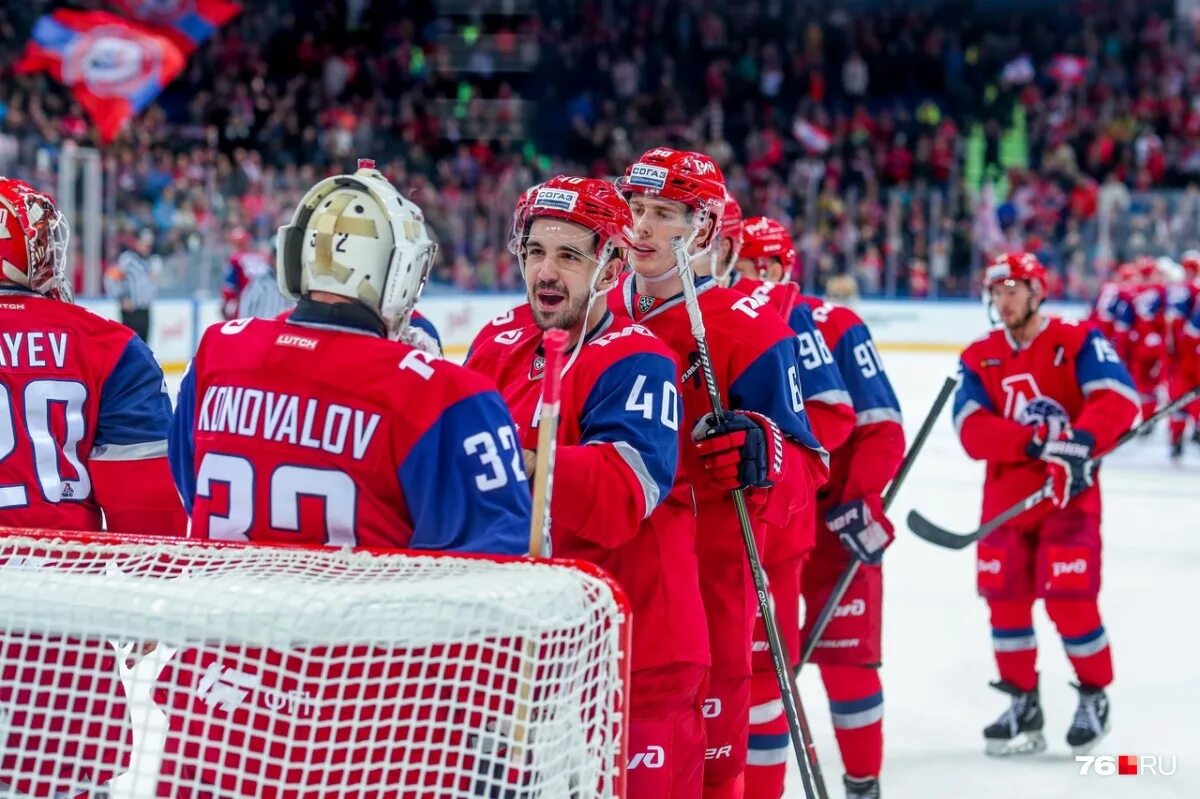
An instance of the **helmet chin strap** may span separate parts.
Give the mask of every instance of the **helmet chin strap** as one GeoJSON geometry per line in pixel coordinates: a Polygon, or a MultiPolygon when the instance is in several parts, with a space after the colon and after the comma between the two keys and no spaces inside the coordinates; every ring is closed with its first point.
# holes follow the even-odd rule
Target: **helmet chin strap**
{"type": "Polygon", "coordinates": [[[721,265],[717,252],[713,256],[714,262],[713,277],[721,286],[728,287],[740,253],[740,249],[736,244],[731,241],[731,250],[730,255],[726,262],[721,265]]]}
{"type": "Polygon", "coordinates": [[[584,340],[588,332],[588,323],[591,312],[597,299],[606,295],[613,287],[611,286],[601,291],[598,286],[601,277],[607,264],[611,259],[616,249],[614,242],[610,238],[601,249],[598,258],[597,266],[593,272],[589,285],[588,299],[583,316],[581,330],[571,354],[563,367],[562,374],[566,373],[576,361],[585,342],[584,340]]]}

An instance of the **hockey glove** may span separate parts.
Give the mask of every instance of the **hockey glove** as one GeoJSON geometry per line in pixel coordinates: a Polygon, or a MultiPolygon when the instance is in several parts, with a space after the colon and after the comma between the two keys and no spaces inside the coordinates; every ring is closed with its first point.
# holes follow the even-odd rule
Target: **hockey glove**
{"type": "Polygon", "coordinates": [[[781,478],[783,470],[784,446],[783,434],[772,420],[760,414],[746,411],[725,411],[719,418],[710,413],[700,419],[691,433],[698,456],[707,476],[718,489],[729,491],[752,488],[768,488],[781,478]]]}
{"type": "Polygon", "coordinates": [[[863,499],[857,499],[838,506],[825,513],[825,524],[830,531],[838,535],[842,544],[856,558],[867,565],[877,565],[881,562],[884,551],[895,538],[890,525],[880,512],[879,516],[872,512],[872,504],[863,499]]]}
{"type": "Polygon", "coordinates": [[[1095,465],[1093,459],[1095,440],[1091,434],[1080,430],[1064,430],[1056,437],[1045,441],[1037,433],[1027,448],[1027,454],[1047,462],[1047,483],[1052,501],[1058,508],[1065,508],[1072,498],[1093,485],[1095,481],[1095,465]]]}

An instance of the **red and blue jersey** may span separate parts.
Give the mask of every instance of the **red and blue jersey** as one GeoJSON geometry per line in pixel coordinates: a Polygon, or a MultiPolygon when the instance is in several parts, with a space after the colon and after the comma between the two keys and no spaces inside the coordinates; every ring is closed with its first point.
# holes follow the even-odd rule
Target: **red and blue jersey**
{"type": "Polygon", "coordinates": [[[500,397],[485,379],[450,362],[363,329],[318,322],[303,303],[285,320],[239,319],[209,328],[184,379],[170,433],[171,467],[192,520],[193,536],[213,539],[517,554],[527,552],[531,502],[516,431],[500,397]]]}
{"type": "Polygon", "coordinates": [[[530,304],[526,302],[511,309],[490,320],[476,335],[468,351],[468,358],[483,342],[491,340],[501,333],[526,327],[535,324],[530,304]]]}
{"type": "Polygon", "coordinates": [[[13,286],[0,290],[0,526],[79,530],[103,530],[102,510],[109,530],[126,533],[181,534],[187,522],[167,471],[167,435],[171,412],[164,376],[148,347],[130,329],[80,308],[13,286]]]}
{"type": "MultiPolygon", "coordinates": [[[[1097,453],[1103,453],[1139,418],[1140,400],[1132,379],[1110,342],[1089,326],[1048,316],[1032,342],[1019,347],[1005,329],[996,330],[966,348],[960,360],[960,384],[954,399],[954,423],[969,457],[987,462],[982,518],[991,518],[1043,486],[1046,478],[1046,464],[1025,453],[1037,426],[1046,423],[1067,423],[1094,436],[1097,453]]],[[[1073,498],[1072,505],[1089,512],[1100,513],[1099,483],[1073,498]]],[[[1033,516],[1048,512],[1048,506],[1028,511],[1033,516]]]]}
{"type": "Polygon", "coordinates": [[[802,371],[800,386],[807,414],[815,435],[825,449],[831,453],[843,444],[854,430],[855,413],[851,396],[838,369],[823,332],[814,320],[811,306],[801,301],[798,287],[791,283],[772,283],[749,278],[738,274],[730,288],[757,297],[765,297],[772,308],[778,311],[796,337],[799,348],[802,371]]]}
{"type": "MultiPolygon", "coordinates": [[[[633,631],[633,664],[637,670],[681,662],[708,664],[709,650],[697,574],[694,514],[685,485],[678,479],[683,412],[677,384],[678,366],[675,356],[644,327],[608,316],[590,333],[563,377],[551,517],[554,555],[590,561],[609,571],[628,593],[637,622],[633,631]]],[[[533,325],[501,332],[477,344],[466,365],[495,380],[516,421],[522,449],[536,450],[545,362],[541,328],[533,325]]]]}
{"type": "MultiPolygon", "coordinates": [[[[710,277],[696,280],[697,299],[708,330],[708,345],[715,377],[725,409],[755,411],[773,420],[787,438],[815,463],[814,472],[823,483],[827,475],[828,454],[816,438],[805,409],[802,390],[799,345],[795,335],[762,298],[719,287],[710,277]]],[[[662,299],[637,294],[635,280],[629,272],[609,295],[609,309],[648,328],[678,355],[686,353],[679,381],[683,397],[685,430],[691,431],[701,418],[712,410],[683,295],[662,299]]],[[[711,497],[707,481],[695,479],[698,497],[726,502],[723,492],[711,497]]],[[[793,497],[792,512],[807,504],[808,497],[793,497]]],[[[769,522],[780,528],[786,524],[786,516],[769,522]]]]}
{"type": "Polygon", "coordinates": [[[1128,338],[1130,354],[1134,357],[1156,358],[1165,347],[1167,333],[1166,310],[1166,291],[1163,285],[1146,285],[1129,288],[1122,298],[1115,327],[1118,335],[1125,333],[1128,338]]]}
{"type": "Polygon", "coordinates": [[[831,507],[853,499],[879,497],[896,473],[904,456],[905,444],[900,404],[887,376],[882,360],[866,325],[852,309],[803,295],[797,308],[807,309],[821,334],[844,383],[853,407],[854,425],[844,444],[834,451],[831,458],[831,473],[822,504],[831,507]]]}

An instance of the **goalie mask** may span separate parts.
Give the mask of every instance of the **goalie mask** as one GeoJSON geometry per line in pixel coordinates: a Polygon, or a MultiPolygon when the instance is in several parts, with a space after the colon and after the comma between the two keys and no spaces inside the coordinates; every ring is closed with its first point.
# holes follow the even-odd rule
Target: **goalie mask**
{"type": "Polygon", "coordinates": [[[23,181],[0,177],[0,277],[53,299],[72,302],[72,294],[65,272],[70,225],[48,197],[23,181]]]}
{"type": "Polygon", "coordinates": [[[438,248],[429,236],[421,209],[401,195],[374,166],[374,162],[362,158],[354,175],[339,175],[322,180],[307,192],[295,211],[291,223],[278,229],[277,276],[281,293],[294,300],[318,291],[357,300],[376,311],[385,323],[390,338],[398,338],[405,328],[427,279],[438,248]]]}

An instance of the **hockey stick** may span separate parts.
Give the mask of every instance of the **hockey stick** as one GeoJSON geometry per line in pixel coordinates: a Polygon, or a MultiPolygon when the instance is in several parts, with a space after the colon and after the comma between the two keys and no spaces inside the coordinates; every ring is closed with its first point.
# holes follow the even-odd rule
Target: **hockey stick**
{"type": "MultiPolygon", "coordinates": [[[[754,582],[759,609],[764,623],[792,743],[807,799],[828,799],[812,737],[789,666],[788,654],[779,633],[770,601],[766,579],[743,492],[738,488],[732,495],[750,571],[754,582]]],[[[701,370],[714,416],[720,418],[723,408],[707,343],[705,326],[699,306],[696,288],[688,264],[688,256],[682,239],[676,236],[672,242],[678,273],[682,280],[686,309],[697,348],[701,370]]]]}
{"type": "Polygon", "coordinates": [[[563,359],[567,341],[566,331],[555,329],[546,332],[543,337],[543,352],[545,360],[539,417],[537,451],[534,471],[533,506],[531,519],[529,555],[536,557],[552,557],[552,541],[550,531],[550,507],[553,489],[553,471],[557,446],[557,432],[559,424],[563,359]]]}
{"type": "MultiPolygon", "coordinates": [[[[918,536],[938,546],[957,550],[983,538],[1011,519],[1032,508],[1052,495],[1049,483],[999,514],[970,533],[956,533],[937,526],[913,509],[907,517],[908,526],[918,536]]],[[[1104,453],[1093,458],[1093,466],[1098,466],[1101,461],[1115,450],[1134,438],[1162,417],[1200,396],[1199,386],[1158,410],[1140,424],[1127,431],[1104,453]]]]}
{"type": "MultiPolygon", "coordinates": [[[[543,355],[545,359],[540,410],[538,414],[538,439],[534,471],[533,500],[530,529],[529,555],[534,558],[550,557],[552,552],[551,525],[551,503],[553,491],[553,470],[557,445],[557,432],[560,414],[563,358],[568,336],[563,330],[553,329],[543,335],[543,355]]],[[[521,674],[515,710],[516,719],[513,727],[511,757],[515,768],[523,769],[525,763],[535,658],[537,643],[527,640],[524,645],[521,674]]]]}
{"type": "MultiPolygon", "coordinates": [[[[938,418],[957,385],[957,379],[948,376],[915,437],[896,474],[884,495],[882,502],[884,513],[888,510],[938,418]]],[[[835,612],[862,563],[856,558],[851,558],[822,608],[805,645],[801,661],[795,669],[797,675],[812,656],[835,612]]]]}

